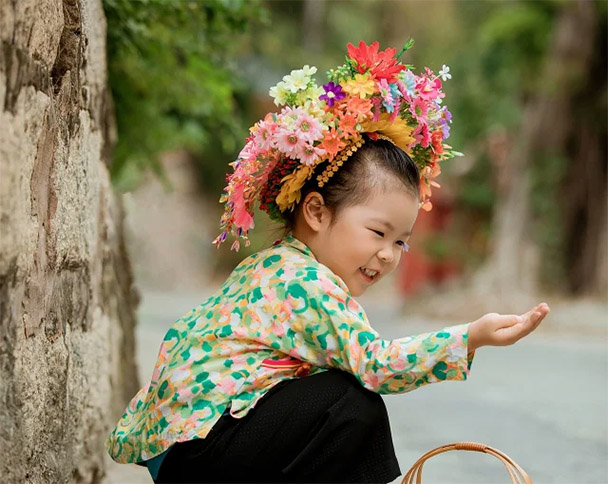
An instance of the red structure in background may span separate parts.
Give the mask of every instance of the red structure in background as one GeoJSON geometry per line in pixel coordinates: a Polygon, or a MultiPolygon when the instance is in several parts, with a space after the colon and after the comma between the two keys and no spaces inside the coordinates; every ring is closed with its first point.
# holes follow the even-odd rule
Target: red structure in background
{"type": "Polygon", "coordinates": [[[425,285],[436,285],[449,278],[461,273],[462,269],[458,261],[447,256],[441,260],[434,260],[426,254],[423,248],[426,238],[444,230],[450,224],[453,214],[453,203],[451,197],[440,189],[433,190],[432,198],[433,208],[429,213],[421,208],[415,225],[413,235],[416,241],[402,259],[397,271],[397,281],[399,292],[405,297],[413,295],[420,291],[425,285]]]}

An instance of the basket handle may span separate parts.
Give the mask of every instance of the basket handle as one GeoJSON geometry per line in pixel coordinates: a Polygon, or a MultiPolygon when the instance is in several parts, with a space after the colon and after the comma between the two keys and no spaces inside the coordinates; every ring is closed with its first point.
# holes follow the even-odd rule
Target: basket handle
{"type": "Polygon", "coordinates": [[[473,442],[456,442],[458,443],[447,444],[436,448],[428,452],[419,459],[409,470],[401,482],[401,484],[414,484],[414,477],[416,477],[416,484],[421,484],[423,464],[426,460],[436,455],[453,450],[461,450],[482,452],[493,455],[502,461],[510,475],[512,484],[533,484],[527,473],[516,463],[512,459],[502,452],[487,445],[473,442]],[[520,480],[520,474],[523,479],[523,481],[520,480]]]}

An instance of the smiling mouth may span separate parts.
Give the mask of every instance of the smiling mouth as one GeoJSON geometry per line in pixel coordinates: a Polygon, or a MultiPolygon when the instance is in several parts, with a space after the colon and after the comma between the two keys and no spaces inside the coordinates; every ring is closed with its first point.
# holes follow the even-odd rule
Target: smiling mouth
{"type": "Polygon", "coordinates": [[[378,274],[377,272],[374,276],[370,276],[365,273],[361,267],[359,270],[363,278],[369,283],[373,282],[377,276],[378,274]]]}

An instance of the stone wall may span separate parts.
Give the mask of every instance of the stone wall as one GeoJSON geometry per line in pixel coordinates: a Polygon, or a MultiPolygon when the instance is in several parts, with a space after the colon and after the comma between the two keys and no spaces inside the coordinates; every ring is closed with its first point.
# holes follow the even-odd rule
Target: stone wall
{"type": "Polygon", "coordinates": [[[106,25],[101,0],[0,0],[0,474],[3,482],[33,483],[98,482],[104,474],[104,439],[128,400],[138,389],[134,360],[135,309],[138,301],[123,236],[123,211],[121,199],[112,190],[107,167],[115,134],[112,105],[107,86],[105,47],[106,25]]]}

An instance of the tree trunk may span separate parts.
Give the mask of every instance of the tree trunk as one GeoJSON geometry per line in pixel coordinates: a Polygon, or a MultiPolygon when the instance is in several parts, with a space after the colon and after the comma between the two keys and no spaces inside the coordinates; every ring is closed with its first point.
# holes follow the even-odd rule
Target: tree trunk
{"type": "Polygon", "coordinates": [[[302,23],[303,27],[303,35],[302,44],[306,51],[313,53],[322,53],[325,39],[325,22],[326,0],[304,0],[304,7],[302,23]]]}
{"type": "Polygon", "coordinates": [[[588,2],[579,14],[580,18],[575,36],[579,36],[581,31],[586,32],[584,49],[576,52],[580,57],[581,71],[574,73],[576,84],[570,93],[573,117],[569,122],[569,133],[563,144],[569,161],[562,187],[563,198],[561,206],[565,231],[565,266],[568,288],[572,294],[583,295],[589,294],[605,296],[608,290],[608,231],[607,218],[608,188],[607,183],[608,169],[607,108],[607,23],[606,16],[597,11],[597,3],[588,2]]]}
{"type": "Polygon", "coordinates": [[[98,482],[104,474],[104,440],[130,397],[139,389],[134,361],[134,329],[137,298],[123,236],[123,212],[120,198],[113,192],[107,171],[108,158],[115,135],[111,101],[107,88],[105,48],[106,25],[101,0],[0,0],[0,255],[0,456],[0,473],[3,482],[98,482]]]}
{"type": "MultiPolygon", "coordinates": [[[[586,256],[576,257],[580,262],[579,270],[592,280],[602,281],[598,274],[603,269],[596,263],[602,258],[598,245],[605,236],[605,201],[606,192],[605,157],[601,158],[600,140],[590,136],[585,139],[580,135],[579,97],[587,84],[595,85],[590,75],[597,29],[596,6],[591,2],[565,3],[555,23],[554,35],[544,65],[541,69],[538,94],[526,103],[521,127],[513,137],[515,141],[504,163],[499,166],[499,179],[498,202],[495,210],[492,248],[487,262],[477,274],[475,284],[477,291],[486,294],[490,303],[516,298],[533,301],[538,287],[540,265],[538,249],[533,239],[532,211],[530,204],[531,181],[530,174],[536,157],[554,153],[567,153],[567,162],[578,175],[575,182],[579,191],[587,195],[590,189],[594,195],[581,201],[573,200],[566,195],[564,205],[575,204],[573,209],[564,213],[584,213],[587,217],[593,211],[593,219],[584,219],[584,231],[568,222],[571,217],[564,217],[566,239],[570,238],[570,243],[593,249],[586,256]],[[571,153],[569,140],[574,141],[574,146],[586,146],[578,153],[571,153]]],[[[568,280],[582,280],[576,274],[576,264],[570,264],[566,269],[568,280]]],[[[598,78],[605,80],[605,73],[598,78]]]]}

